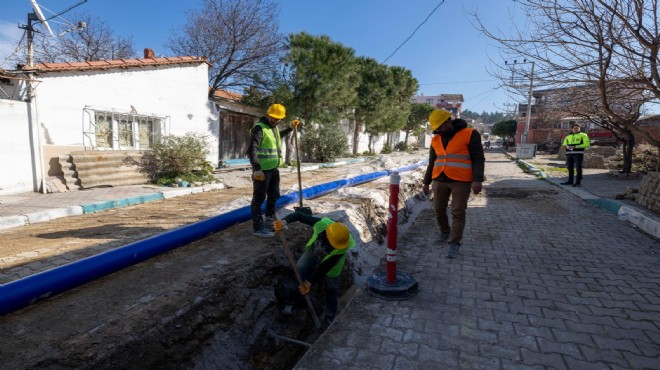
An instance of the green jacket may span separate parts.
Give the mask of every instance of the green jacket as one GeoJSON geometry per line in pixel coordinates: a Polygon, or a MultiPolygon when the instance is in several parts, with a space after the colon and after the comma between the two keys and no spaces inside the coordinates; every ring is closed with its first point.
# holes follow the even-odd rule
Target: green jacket
{"type": "Polygon", "coordinates": [[[318,281],[322,276],[335,277],[339,277],[346,259],[346,252],[357,244],[351,235],[349,245],[346,249],[339,250],[331,246],[325,235],[325,231],[328,226],[336,222],[326,217],[320,218],[297,212],[293,212],[282,219],[289,223],[298,221],[313,227],[313,234],[305,247],[305,251],[320,244],[323,251],[331,251],[323,257],[319,266],[313,271],[308,279],[311,282],[318,281]]]}
{"type": "Polygon", "coordinates": [[[584,154],[584,149],[590,147],[590,142],[589,138],[587,134],[582,132],[575,134],[571,133],[565,138],[562,145],[565,146],[574,146],[573,150],[566,150],[566,154],[584,154]]]}

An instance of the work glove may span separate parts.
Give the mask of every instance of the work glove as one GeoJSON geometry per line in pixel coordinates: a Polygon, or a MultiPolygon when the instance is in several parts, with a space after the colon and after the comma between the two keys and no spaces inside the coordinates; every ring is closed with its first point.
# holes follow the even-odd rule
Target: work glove
{"type": "Polygon", "coordinates": [[[283,220],[277,220],[273,222],[273,224],[274,230],[277,232],[284,230],[287,224],[287,221],[283,220]]]}
{"type": "Polygon", "coordinates": [[[425,195],[429,195],[430,191],[429,185],[424,184],[422,190],[425,195]]]}
{"type": "Polygon", "coordinates": [[[291,122],[291,126],[292,128],[296,128],[297,130],[297,128],[300,124],[301,122],[298,120],[296,119],[291,122]]]}
{"type": "Polygon", "coordinates": [[[309,294],[312,285],[309,281],[305,281],[299,286],[299,290],[300,292],[303,296],[309,294]]]}
{"type": "Polygon", "coordinates": [[[265,181],[265,174],[260,170],[256,171],[253,171],[253,180],[256,181],[265,181]]]}

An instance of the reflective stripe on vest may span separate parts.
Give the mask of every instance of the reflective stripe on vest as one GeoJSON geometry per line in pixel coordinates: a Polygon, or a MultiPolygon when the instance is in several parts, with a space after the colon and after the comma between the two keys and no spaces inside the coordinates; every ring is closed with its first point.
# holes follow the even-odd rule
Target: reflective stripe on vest
{"type": "Polygon", "coordinates": [[[584,154],[585,148],[590,146],[588,135],[582,132],[575,134],[569,134],[564,140],[563,145],[565,146],[569,145],[572,146],[576,146],[580,145],[585,147],[579,148],[575,147],[572,151],[566,150],[566,154],[584,154]]]}
{"type": "Polygon", "coordinates": [[[444,148],[441,135],[435,135],[432,140],[432,145],[437,156],[433,166],[432,178],[437,178],[443,172],[451,179],[459,181],[472,181],[472,164],[468,147],[471,136],[474,129],[470,128],[466,128],[457,132],[449,141],[446,149],[444,148]]]}
{"type": "Polygon", "coordinates": [[[257,125],[261,127],[263,135],[261,143],[257,150],[257,156],[262,170],[269,170],[274,169],[283,164],[283,161],[281,151],[281,139],[277,128],[273,129],[268,125],[258,121],[257,125]]]}
{"type": "MultiPolygon", "coordinates": [[[[339,276],[343,267],[346,257],[346,252],[356,244],[353,238],[349,234],[349,243],[348,247],[342,250],[339,250],[335,248],[332,248],[332,252],[326,255],[322,260],[322,262],[326,260],[332,256],[338,255],[342,255],[333,268],[329,270],[326,276],[331,277],[335,277],[339,276]]],[[[336,222],[326,217],[324,217],[313,226],[313,235],[306,245],[305,250],[311,248],[318,237],[321,233],[325,231],[328,226],[336,222]]]]}

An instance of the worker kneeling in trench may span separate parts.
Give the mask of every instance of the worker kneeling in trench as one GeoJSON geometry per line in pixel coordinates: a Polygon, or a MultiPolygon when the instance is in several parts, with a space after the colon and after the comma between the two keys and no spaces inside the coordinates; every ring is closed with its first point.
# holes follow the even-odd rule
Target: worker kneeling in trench
{"type": "Polygon", "coordinates": [[[345,263],[347,251],[356,245],[354,240],[345,224],[334,221],[327,217],[319,218],[304,213],[294,212],[279,220],[275,221],[273,225],[276,232],[281,232],[285,229],[287,224],[297,221],[313,227],[313,235],[305,246],[304,251],[296,265],[300,273],[302,281],[298,288],[299,292],[304,296],[310,293],[313,286],[323,280],[325,285],[326,298],[325,317],[325,323],[329,324],[334,320],[338,306],[339,276],[345,263]]]}

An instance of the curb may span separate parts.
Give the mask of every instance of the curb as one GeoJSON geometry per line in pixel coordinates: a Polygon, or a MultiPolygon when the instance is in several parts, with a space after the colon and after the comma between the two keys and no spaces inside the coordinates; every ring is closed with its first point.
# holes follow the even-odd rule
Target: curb
{"type": "Polygon", "coordinates": [[[164,190],[154,193],[91,203],[63,208],[55,208],[43,211],[28,213],[24,215],[16,215],[0,217],[0,230],[4,230],[53,220],[59,218],[99,212],[115,208],[120,208],[149,202],[159,200],[209,191],[224,189],[224,184],[212,184],[199,187],[185,188],[172,188],[172,190],[164,190]]]}
{"type": "Polygon", "coordinates": [[[654,216],[646,214],[642,211],[626,205],[622,202],[616,200],[603,198],[598,197],[580,188],[572,188],[562,187],[557,181],[550,179],[544,171],[523,160],[512,158],[518,163],[525,167],[531,173],[542,179],[547,181],[577,196],[591,204],[603,209],[618,216],[621,221],[627,221],[655,238],[660,238],[660,222],[654,216]]]}

